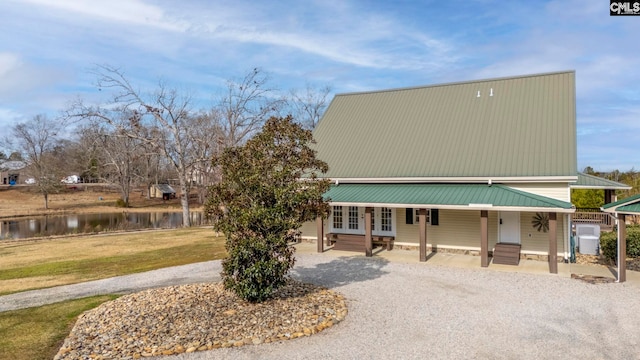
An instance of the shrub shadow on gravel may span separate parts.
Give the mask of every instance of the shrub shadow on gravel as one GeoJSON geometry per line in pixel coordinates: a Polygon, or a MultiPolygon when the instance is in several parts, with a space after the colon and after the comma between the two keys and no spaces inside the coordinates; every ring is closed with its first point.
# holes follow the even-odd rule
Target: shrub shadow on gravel
{"type": "Polygon", "coordinates": [[[296,265],[292,270],[292,274],[303,282],[307,282],[324,286],[328,288],[333,288],[349,284],[350,283],[367,281],[377,279],[389,273],[383,269],[390,261],[380,258],[352,257],[340,257],[326,263],[322,263],[307,267],[300,265],[296,265]]]}

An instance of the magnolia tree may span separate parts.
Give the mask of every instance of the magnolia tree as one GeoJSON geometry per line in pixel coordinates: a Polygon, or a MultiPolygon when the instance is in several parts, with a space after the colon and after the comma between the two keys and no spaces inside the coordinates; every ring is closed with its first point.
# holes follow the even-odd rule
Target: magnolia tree
{"type": "Polygon", "coordinates": [[[225,287],[233,291],[246,300],[259,303],[269,298],[278,287],[284,285],[287,274],[294,264],[294,248],[287,245],[295,239],[295,231],[305,222],[328,214],[329,206],[323,199],[323,194],[329,189],[329,180],[318,179],[318,174],[328,171],[328,165],[317,158],[314,150],[309,146],[313,141],[311,132],[302,128],[290,115],[285,118],[272,117],[265,124],[261,131],[242,146],[228,148],[220,155],[213,159],[212,165],[220,168],[222,181],[211,186],[205,210],[214,221],[214,230],[223,232],[227,239],[226,248],[229,256],[222,262],[223,268],[222,275],[225,287]]]}

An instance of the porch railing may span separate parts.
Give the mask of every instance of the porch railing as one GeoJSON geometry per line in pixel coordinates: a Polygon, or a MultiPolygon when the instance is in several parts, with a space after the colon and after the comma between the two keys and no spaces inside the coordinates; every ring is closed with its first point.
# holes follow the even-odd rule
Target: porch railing
{"type": "Polygon", "coordinates": [[[575,223],[585,223],[598,224],[601,228],[608,229],[612,229],[615,223],[615,218],[611,214],[602,212],[597,208],[578,208],[572,216],[572,221],[575,223]]]}

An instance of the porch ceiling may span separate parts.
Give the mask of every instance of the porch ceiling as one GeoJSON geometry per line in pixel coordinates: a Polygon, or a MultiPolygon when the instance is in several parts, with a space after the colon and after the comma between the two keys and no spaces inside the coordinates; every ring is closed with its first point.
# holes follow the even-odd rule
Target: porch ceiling
{"type": "Polygon", "coordinates": [[[513,189],[503,185],[471,184],[341,184],[332,186],[324,196],[328,200],[335,205],[401,207],[417,207],[447,209],[472,210],[536,211],[571,213],[575,211],[570,203],[513,189]]]}

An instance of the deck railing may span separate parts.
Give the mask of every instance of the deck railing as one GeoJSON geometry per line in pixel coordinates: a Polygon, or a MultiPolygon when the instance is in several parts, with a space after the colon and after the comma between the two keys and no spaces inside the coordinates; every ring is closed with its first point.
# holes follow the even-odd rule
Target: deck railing
{"type": "Polygon", "coordinates": [[[572,221],[575,223],[586,223],[597,224],[601,226],[601,228],[608,229],[612,229],[615,223],[615,218],[611,214],[602,212],[597,208],[578,208],[572,216],[572,221]]]}

